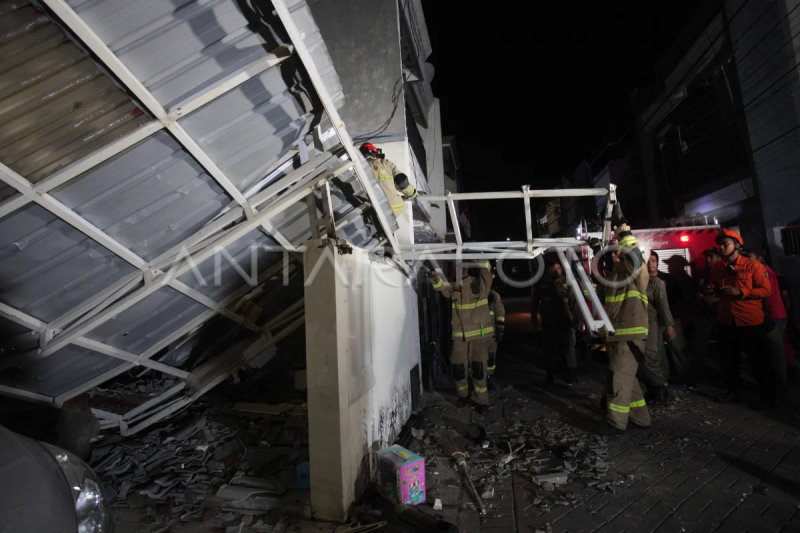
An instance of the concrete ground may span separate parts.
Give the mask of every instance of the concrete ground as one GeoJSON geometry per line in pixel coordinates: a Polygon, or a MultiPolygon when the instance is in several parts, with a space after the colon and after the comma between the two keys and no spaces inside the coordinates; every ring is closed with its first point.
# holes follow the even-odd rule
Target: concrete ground
{"type": "Polygon", "coordinates": [[[438,498],[443,502],[441,515],[465,533],[556,532],[800,532],[800,427],[796,403],[785,403],[779,410],[766,413],[753,411],[745,405],[719,405],[709,398],[716,391],[710,383],[699,392],[675,391],[675,400],[669,406],[651,407],[653,424],[650,432],[634,431],[607,440],[591,436],[603,419],[598,403],[605,379],[606,366],[590,360],[581,360],[578,385],[542,385],[545,376],[525,300],[507,300],[507,341],[500,350],[497,378],[502,390],[491,393],[492,410],[483,418],[470,409],[456,409],[454,394],[436,393],[427,396],[426,433],[428,437],[445,427],[463,431],[472,423],[486,428],[491,446],[484,454],[477,449],[470,455],[470,465],[480,493],[486,493],[487,515],[482,517],[449,460],[431,438],[414,441],[414,447],[427,455],[428,507],[438,498]],[[563,459],[573,470],[577,462],[570,457],[582,457],[566,485],[545,486],[531,482],[538,464],[547,472],[563,459]],[[495,467],[507,449],[505,443],[518,437],[529,446],[503,468],[495,467]]]}

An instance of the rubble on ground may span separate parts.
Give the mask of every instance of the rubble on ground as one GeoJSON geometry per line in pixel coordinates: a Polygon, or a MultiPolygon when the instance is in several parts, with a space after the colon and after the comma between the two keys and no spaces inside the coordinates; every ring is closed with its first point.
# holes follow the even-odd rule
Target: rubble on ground
{"type": "MultiPolygon", "coordinates": [[[[567,423],[557,413],[533,417],[535,422],[487,427],[486,441],[467,445],[467,461],[471,477],[485,499],[494,496],[496,484],[509,482],[513,476],[521,476],[532,482],[524,488],[534,494],[534,505],[545,511],[557,506],[582,506],[582,497],[568,488],[575,487],[574,482],[602,491],[615,492],[619,486],[631,482],[613,471],[608,460],[608,439],[582,431],[567,423]]],[[[460,430],[448,424],[436,424],[437,416],[430,416],[424,437],[413,442],[411,449],[425,457],[430,479],[436,479],[436,469],[449,468],[456,469],[455,464],[428,434],[440,429],[460,430]]],[[[446,413],[454,409],[445,401],[427,407],[434,412],[446,413]]],[[[465,436],[475,432],[474,426],[459,432],[465,436]]],[[[492,508],[490,500],[486,507],[492,508]]]]}
{"type": "MultiPolygon", "coordinates": [[[[203,400],[132,437],[124,438],[110,430],[97,439],[89,462],[102,481],[112,509],[127,508],[139,509],[140,532],[162,532],[178,522],[212,522],[221,531],[244,533],[270,532],[278,523],[283,509],[282,498],[294,488],[295,464],[308,459],[307,413],[304,404],[251,404],[233,405],[203,400]]],[[[168,388],[167,379],[155,383],[137,382],[101,392],[104,398],[129,398],[131,394],[156,394],[168,388]]]]}

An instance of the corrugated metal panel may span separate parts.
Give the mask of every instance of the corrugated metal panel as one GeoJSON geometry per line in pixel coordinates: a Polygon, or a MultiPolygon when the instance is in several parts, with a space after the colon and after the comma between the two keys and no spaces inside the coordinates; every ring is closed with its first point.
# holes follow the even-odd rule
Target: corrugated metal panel
{"type": "MultiPolygon", "coordinates": [[[[275,47],[247,29],[247,19],[233,0],[67,0],[84,19],[166,107],[202,93],[275,47]]],[[[164,130],[51,192],[54,197],[147,261],[193,234],[227,206],[230,198],[164,130]]],[[[42,78],[10,96],[27,95],[6,108],[19,111],[18,126],[34,128],[6,133],[6,122],[0,134],[17,143],[36,133],[50,152],[24,153],[25,143],[0,154],[3,163],[39,165],[35,175],[20,173],[36,180],[79,153],[63,151],[70,145],[53,141],[72,115],[87,113],[81,128],[123,109],[134,109],[129,99],[89,62],[40,15],[27,5],[11,10],[8,0],[0,0],[1,46],[15,44],[17,52],[36,60],[29,67],[42,78]],[[19,19],[33,21],[18,32],[19,19]],[[41,100],[46,88],[55,94],[41,100]]],[[[180,123],[236,185],[244,190],[261,178],[305,133],[323,111],[310,83],[299,76],[298,62],[290,58],[182,119],[180,123]]],[[[0,220],[0,300],[47,323],[134,271],[129,264],[33,203],[0,220]]],[[[167,286],[87,333],[86,337],[138,355],[208,310],[204,306],[167,286]]],[[[55,397],[123,363],[116,359],[70,345],[39,361],[0,373],[0,382],[55,397]]],[[[181,280],[218,302],[245,283],[241,271],[251,274],[251,247],[255,247],[256,272],[282,259],[283,253],[264,250],[276,242],[255,230],[226,248],[231,260],[222,254],[198,266],[201,283],[190,270],[181,280]],[[218,279],[214,277],[215,264],[220,264],[218,279]]],[[[331,183],[337,220],[352,214],[353,221],[337,232],[358,246],[373,241],[374,224],[353,210],[368,200],[353,172],[346,172],[331,183]]],[[[311,237],[306,204],[300,201],[271,221],[296,246],[311,237]]],[[[106,131],[82,130],[94,151],[107,136],[122,131],[123,125],[106,135],[106,131]]],[[[3,339],[25,334],[25,328],[0,324],[3,339]]],[[[370,183],[381,199],[379,207],[394,222],[387,200],[376,183],[370,183]]],[[[326,60],[322,41],[312,47],[319,63],[326,60]]],[[[339,84],[333,68],[326,70],[326,85],[339,84]]],[[[0,103],[9,101],[2,91],[11,86],[0,77],[0,103]]],[[[137,113],[129,125],[147,118],[137,113]]],[[[309,26],[309,40],[319,33],[309,26]]]]}
{"type": "MultiPolygon", "coordinates": [[[[248,21],[233,0],[69,0],[68,3],[154,95],[161,104],[168,108],[185,99],[203,92],[226,77],[266,54],[268,49],[275,49],[276,42],[267,43],[262,36],[248,28],[248,21]]],[[[256,27],[263,26],[254,20],[256,27]]]]}
{"type": "Polygon", "coordinates": [[[125,362],[81,347],[70,345],[58,351],[47,358],[38,360],[21,369],[11,369],[0,374],[0,384],[54,397],[66,392],[124,363],[125,362]]]}
{"type": "Polygon", "coordinates": [[[116,138],[129,132],[148,121],[148,117],[73,43],[42,13],[28,3],[16,1],[0,1],[0,124],[0,161],[34,182],[92,152],[116,138]]]}
{"type": "Polygon", "coordinates": [[[213,257],[198,265],[196,271],[190,270],[179,278],[184,283],[217,301],[242,286],[249,279],[254,282],[257,274],[276,262],[282,260],[282,252],[269,252],[266,247],[280,248],[278,244],[258,231],[252,231],[226,248],[224,252],[218,253],[213,257]],[[218,270],[214,267],[219,264],[218,270]]]}
{"type": "Polygon", "coordinates": [[[281,69],[273,68],[250,80],[237,89],[228,93],[183,119],[180,123],[240,190],[244,190],[258,180],[264,177],[277,160],[293,146],[307,131],[309,119],[297,98],[288,88],[281,69]]]}
{"type": "Polygon", "coordinates": [[[104,323],[88,333],[86,337],[138,355],[150,348],[158,342],[207,310],[204,306],[166,286],[135,305],[104,323]]]}
{"type": "Polygon", "coordinates": [[[53,196],[146,260],[151,260],[167,249],[189,237],[220,212],[231,200],[216,182],[208,176],[192,157],[167,133],[162,131],[78,178],[53,191],[53,196]]]}
{"type": "Polygon", "coordinates": [[[0,220],[0,301],[47,323],[83,302],[133,271],[133,267],[85,235],[36,205],[30,205],[0,220]]]}

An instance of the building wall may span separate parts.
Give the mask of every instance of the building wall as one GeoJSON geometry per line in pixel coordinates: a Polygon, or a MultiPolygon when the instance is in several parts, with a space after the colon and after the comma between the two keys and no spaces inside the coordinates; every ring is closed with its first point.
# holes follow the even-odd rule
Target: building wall
{"type": "Polygon", "coordinates": [[[383,138],[396,140],[405,137],[404,87],[402,81],[403,71],[400,44],[399,10],[397,0],[312,0],[309,4],[340,79],[345,97],[345,104],[339,112],[355,141],[383,138]]]}
{"type": "Polygon", "coordinates": [[[756,190],[760,199],[765,234],[761,245],[768,247],[776,268],[781,270],[782,247],[780,241],[780,228],[800,221],[800,209],[796,200],[800,195],[800,118],[798,114],[798,102],[794,92],[797,74],[797,53],[790,33],[797,25],[796,16],[787,18],[787,14],[799,4],[796,0],[781,0],[774,2],[763,0],[737,0],[725,2],[730,17],[740,9],[730,24],[731,39],[737,43],[736,64],[751,147],[756,180],[756,190]]]}

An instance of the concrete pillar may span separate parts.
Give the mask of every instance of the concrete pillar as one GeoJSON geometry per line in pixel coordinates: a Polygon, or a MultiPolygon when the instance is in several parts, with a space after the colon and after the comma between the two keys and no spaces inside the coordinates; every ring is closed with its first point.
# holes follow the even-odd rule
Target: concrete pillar
{"type": "Polygon", "coordinates": [[[322,241],[309,241],[307,254],[304,261],[306,285],[305,291],[309,436],[311,502],[314,515],[317,519],[342,521],[346,518],[347,508],[354,498],[354,480],[350,478],[347,430],[349,406],[347,380],[348,345],[340,339],[339,331],[346,327],[349,300],[352,296],[347,289],[343,270],[348,266],[331,243],[322,241]]]}
{"type": "Polygon", "coordinates": [[[306,283],[305,292],[311,500],[314,517],[330,520],[343,520],[350,505],[375,478],[376,466],[373,452],[392,444],[411,413],[412,391],[419,388],[419,374],[412,371],[420,361],[417,296],[404,273],[397,265],[357,248],[339,250],[333,241],[311,241],[306,242],[307,250],[304,263],[306,283]]]}

